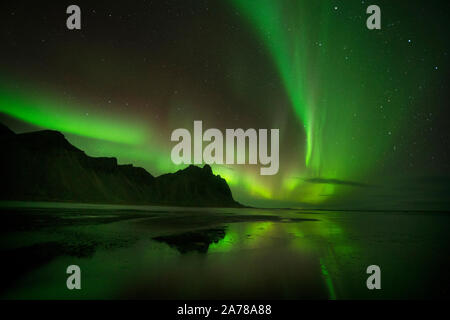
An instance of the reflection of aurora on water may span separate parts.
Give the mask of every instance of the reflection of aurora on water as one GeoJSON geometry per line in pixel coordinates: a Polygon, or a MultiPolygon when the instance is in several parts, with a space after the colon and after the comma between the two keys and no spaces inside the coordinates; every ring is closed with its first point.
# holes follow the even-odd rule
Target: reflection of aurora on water
{"type": "MultiPolygon", "coordinates": [[[[44,250],[52,254],[52,260],[39,260],[40,267],[29,271],[4,298],[84,298],[97,299],[101,297],[179,298],[222,299],[226,298],[323,299],[379,298],[383,299],[439,295],[439,287],[447,285],[438,272],[428,272],[435,266],[429,262],[439,262],[439,268],[448,263],[443,252],[448,252],[448,245],[440,240],[447,237],[447,216],[436,214],[431,217],[416,213],[394,212],[350,212],[243,209],[211,209],[134,207],[129,213],[124,206],[107,206],[58,204],[52,209],[37,211],[30,208],[22,208],[22,214],[35,216],[39,211],[39,219],[46,225],[60,226],[57,234],[44,228],[36,228],[27,232],[28,236],[19,240],[14,236],[3,235],[6,242],[21,246],[29,253],[36,254],[44,250]],[[48,281],[48,276],[71,262],[83,266],[96,281],[96,286],[74,293],[62,288],[58,279],[48,281]],[[374,264],[381,266],[383,290],[371,291],[366,288],[366,267],[374,264]],[[29,290],[27,283],[33,283],[36,290],[29,290]],[[63,217],[70,217],[70,224],[59,225],[67,220],[63,217]],[[98,223],[112,218],[113,223],[98,223]],[[427,272],[429,277],[420,277],[427,272]]],[[[14,260],[20,257],[12,251],[6,258],[14,260]]],[[[10,269],[10,278],[17,275],[10,269]]]]}
{"type": "Polygon", "coordinates": [[[283,245],[292,250],[301,254],[316,254],[320,267],[320,271],[330,299],[337,299],[334,282],[339,283],[338,279],[333,279],[333,275],[339,273],[339,265],[336,260],[337,256],[341,258],[340,263],[345,263],[345,258],[350,256],[356,254],[356,246],[351,244],[349,240],[345,239],[344,232],[337,224],[330,221],[290,223],[288,218],[285,223],[263,222],[250,223],[235,225],[229,225],[224,238],[215,243],[211,243],[208,249],[208,254],[221,253],[231,253],[234,251],[260,249],[269,246],[273,246],[273,239],[284,238],[283,245]]]}

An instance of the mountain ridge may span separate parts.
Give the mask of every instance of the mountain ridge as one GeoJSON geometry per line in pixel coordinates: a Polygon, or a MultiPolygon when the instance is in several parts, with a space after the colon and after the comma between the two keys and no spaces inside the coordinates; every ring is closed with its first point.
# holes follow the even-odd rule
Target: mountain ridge
{"type": "Polygon", "coordinates": [[[115,157],[91,157],[70,143],[60,131],[46,130],[17,134],[4,125],[0,123],[0,143],[3,151],[1,158],[0,173],[2,177],[0,200],[83,202],[93,203],[167,205],[176,206],[225,207],[241,207],[242,205],[235,201],[226,180],[219,176],[214,175],[210,166],[206,164],[203,168],[191,165],[185,169],[155,177],[143,168],[127,164],[119,164],[115,157]]]}

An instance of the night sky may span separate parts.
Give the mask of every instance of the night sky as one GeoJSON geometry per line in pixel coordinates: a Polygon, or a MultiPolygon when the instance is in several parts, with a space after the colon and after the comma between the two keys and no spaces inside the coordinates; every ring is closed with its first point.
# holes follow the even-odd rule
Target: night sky
{"type": "Polygon", "coordinates": [[[448,42],[448,23],[449,3],[442,1],[415,1],[261,0],[99,1],[18,1],[0,4],[0,120],[16,132],[26,132],[44,128],[62,131],[70,142],[92,156],[115,156],[120,162],[145,167],[153,176],[184,168],[171,163],[170,152],[175,143],[170,141],[171,132],[179,127],[193,130],[193,120],[203,120],[203,128],[253,128],[280,129],[280,170],[276,176],[259,176],[260,165],[213,165],[213,171],[226,179],[236,200],[249,205],[280,207],[304,207],[437,210],[450,209],[450,146],[448,42]],[[71,4],[80,5],[82,13],[82,30],[70,32],[66,27],[66,7],[71,4]],[[381,6],[382,30],[368,30],[366,8],[372,4],[381,6]]]}

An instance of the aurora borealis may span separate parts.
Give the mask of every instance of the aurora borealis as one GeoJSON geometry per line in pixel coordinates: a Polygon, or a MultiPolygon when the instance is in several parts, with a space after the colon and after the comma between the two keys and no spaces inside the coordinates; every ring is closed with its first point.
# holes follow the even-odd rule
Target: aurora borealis
{"type": "Polygon", "coordinates": [[[184,168],[172,164],[170,134],[174,129],[183,127],[191,130],[193,121],[201,119],[207,128],[280,128],[280,171],[273,177],[259,176],[259,166],[213,166],[213,171],[226,179],[236,199],[244,204],[270,206],[304,206],[386,208],[448,208],[447,194],[450,172],[448,102],[448,41],[441,31],[447,28],[446,13],[449,4],[418,1],[401,4],[390,1],[376,1],[382,12],[382,30],[368,30],[365,25],[367,1],[258,0],[190,1],[141,1],[121,3],[77,1],[82,11],[82,31],[65,30],[66,2],[55,4],[49,0],[30,5],[24,1],[1,5],[2,43],[0,82],[0,119],[17,133],[43,128],[59,130],[76,146],[92,156],[114,156],[122,163],[133,163],[156,175],[184,168]]]}

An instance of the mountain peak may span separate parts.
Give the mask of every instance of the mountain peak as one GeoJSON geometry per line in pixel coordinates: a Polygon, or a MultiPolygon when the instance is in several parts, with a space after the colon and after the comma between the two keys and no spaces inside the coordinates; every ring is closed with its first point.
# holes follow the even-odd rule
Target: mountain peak
{"type": "Polygon", "coordinates": [[[198,166],[192,164],[190,165],[184,169],[178,171],[178,172],[193,173],[204,174],[209,175],[213,175],[212,168],[211,169],[210,165],[206,164],[202,168],[198,166]]]}
{"type": "Polygon", "coordinates": [[[40,131],[24,133],[16,135],[20,142],[27,145],[32,148],[36,150],[48,151],[52,150],[55,151],[59,151],[63,150],[77,152],[83,152],[71,144],[65,137],[61,132],[52,130],[43,130],[40,131]]]}
{"type": "Polygon", "coordinates": [[[205,164],[203,168],[201,169],[208,174],[212,174],[212,170],[210,166],[211,165],[205,164]]]}

